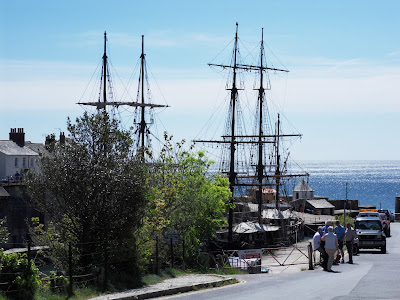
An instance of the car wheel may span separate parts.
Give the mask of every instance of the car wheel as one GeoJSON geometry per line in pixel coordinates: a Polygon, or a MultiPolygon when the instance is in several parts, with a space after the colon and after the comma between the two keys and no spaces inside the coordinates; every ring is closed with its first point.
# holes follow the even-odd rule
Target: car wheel
{"type": "Polygon", "coordinates": [[[384,254],[386,253],[386,246],[382,246],[381,249],[381,253],[384,254]]]}
{"type": "Polygon", "coordinates": [[[390,228],[388,231],[387,237],[390,237],[391,235],[390,228]]]}

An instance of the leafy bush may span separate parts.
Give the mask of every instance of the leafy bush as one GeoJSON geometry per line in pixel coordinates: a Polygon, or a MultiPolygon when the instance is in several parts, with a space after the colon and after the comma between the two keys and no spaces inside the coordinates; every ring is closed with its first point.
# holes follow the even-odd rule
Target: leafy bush
{"type": "Polygon", "coordinates": [[[10,254],[4,253],[4,251],[0,249],[0,293],[4,293],[5,296],[10,299],[33,299],[36,291],[39,285],[38,270],[33,262],[29,262],[25,254],[21,255],[17,253],[10,254]]]}
{"type": "Polygon", "coordinates": [[[8,241],[8,237],[9,235],[8,230],[6,226],[7,220],[7,218],[1,219],[0,217],[0,243],[6,243],[8,241]]]}
{"type": "MultiPolygon", "coordinates": [[[[346,215],[346,219],[344,219],[344,215],[338,215],[340,216],[336,216],[336,220],[339,220],[341,225],[345,227],[346,227],[347,222],[348,224],[349,222],[354,229],[354,218],[353,218],[348,215],[346,215]]],[[[336,226],[334,223],[334,227],[336,226]]]]}

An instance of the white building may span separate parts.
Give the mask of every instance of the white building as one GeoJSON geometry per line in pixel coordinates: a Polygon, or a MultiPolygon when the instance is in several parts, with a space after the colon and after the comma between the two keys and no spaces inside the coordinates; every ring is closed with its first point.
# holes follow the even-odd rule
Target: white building
{"type": "Polygon", "coordinates": [[[304,199],[313,199],[314,197],[314,190],[306,183],[304,179],[293,189],[293,200],[304,199]]]}
{"type": "Polygon", "coordinates": [[[38,170],[39,164],[39,153],[32,150],[25,145],[25,134],[22,127],[17,129],[11,129],[10,134],[10,140],[0,140],[0,178],[10,177],[14,175],[18,172],[20,174],[29,170],[38,170]]]}

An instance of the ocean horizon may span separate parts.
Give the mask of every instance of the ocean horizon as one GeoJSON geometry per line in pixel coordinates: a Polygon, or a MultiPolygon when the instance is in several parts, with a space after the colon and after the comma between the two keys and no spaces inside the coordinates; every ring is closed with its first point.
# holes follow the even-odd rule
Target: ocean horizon
{"type": "MultiPolygon", "coordinates": [[[[315,195],[327,197],[332,200],[337,199],[346,199],[346,183],[347,185],[347,199],[359,200],[359,205],[375,205],[377,209],[390,209],[393,213],[395,210],[395,197],[400,195],[400,160],[303,160],[296,162],[296,166],[293,166],[289,171],[294,173],[301,172],[308,172],[310,175],[308,179],[308,183],[313,190],[315,195]]],[[[295,184],[299,182],[299,178],[295,184]]]]}

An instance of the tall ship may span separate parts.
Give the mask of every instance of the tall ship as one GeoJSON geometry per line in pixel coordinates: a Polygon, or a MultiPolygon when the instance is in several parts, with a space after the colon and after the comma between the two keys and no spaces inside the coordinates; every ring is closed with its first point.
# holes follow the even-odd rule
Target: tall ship
{"type": "Polygon", "coordinates": [[[114,85],[110,70],[109,59],[107,53],[107,33],[104,31],[104,52],[101,63],[100,80],[99,89],[95,101],[79,101],[78,105],[95,107],[99,113],[108,111],[115,117],[120,116],[119,108],[125,107],[134,108],[134,112],[130,112],[129,120],[131,120],[134,126],[133,131],[133,139],[135,142],[136,151],[141,160],[147,162],[153,160],[153,154],[151,140],[154,133],[149,129],[154,122],[154,109],[161,108],[170,107],[166,104],[153,104],[148,77],[146,57],[144,50],[144,35],[142,35],[141,42],[141,53],[139,63],[139,71],[138,86],[136,95],[136,99],[130,97],[128,91],[128,87],[125,86],[125,90],[122,97],[130,98],[129,101],[119,101],[115,98],[114,85]]]}
{"type": "Polygon", "coordinates": [[[290,179],[309,175],[305,174],[291,174],[288,170],[288,153],[282,153],[288,149],[283,147],[284,142],[290,139],[300,138],[301,134],[297,133],[283,134],[282,129],[281,113],[271,116],[269,99],[265,93],[271,91],[270,73],[278,74],[290,72],[286,69],[272,67],[266,61],[263,32],[262,30],[257,64],[248,64],[242,60],[239,47],[238,28],[237,22],[230,63],[210,63],[209,66],[229,71],[228,80],[226,88],[229,92],[228,100],[229,104],[228,113],[226,118],[224,132],[220,139],[198,139],[193,141],[197,143],[203,143],[220,148],[221,153],[218,157],[218,171],[228,177],[232,194],[231,203],[236,208],[230,208],[227,216],[228,224],[226,238],[228,242],[232,243],[239,239],[243,241],[242,233],[255,233],[258,237],[262,236],[256,243],[260,246],[273,243],[277,240],[287,241],[291,232],[291,225],[297,226],[296,220],[290,221],[289,211],[285,211],[282,205],[287,195],[287,188],[285,184],[290,179]],[[243,79],[247,73],[256,74],[252,88],[254,91],[253,98],[245,103],[240,96],[247,87],[243,79]],[[243,106],[251,107],[250,118],[245,119],[243,106]],[[249,132],[244,128],[252,123],[253,131],[249,132]]]}

